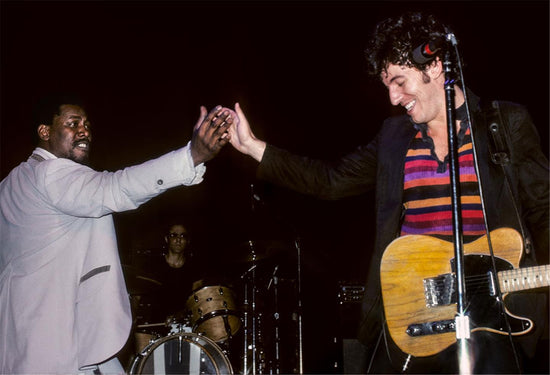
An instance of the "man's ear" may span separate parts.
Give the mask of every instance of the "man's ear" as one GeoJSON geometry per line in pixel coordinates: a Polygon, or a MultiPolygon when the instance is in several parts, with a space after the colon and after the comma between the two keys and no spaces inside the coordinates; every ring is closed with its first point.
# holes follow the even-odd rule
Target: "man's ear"
{"type": "Polygon", "coordinates": [[[427,71],[429,75],[430,75],[432,79],[436,79],[442,75],[444,74],[442,61],[438,58],[437,58],[432,61],[432,63],[428,66],[427,71]]]}
{"type": "Polygon", "coordinates": [[[40,139],[44,141],[48,141],[50,137],[50,126],[48,125],[42,124],[37,128],[37,132],[40,139]]]}

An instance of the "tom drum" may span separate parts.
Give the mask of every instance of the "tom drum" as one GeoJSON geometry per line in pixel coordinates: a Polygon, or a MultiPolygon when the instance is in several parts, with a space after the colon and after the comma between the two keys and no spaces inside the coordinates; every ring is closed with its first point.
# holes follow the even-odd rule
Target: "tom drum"
{"type": "Polygon", "coordinates": [[[194,292],[187,300],[186,306],[191,313],[191,320],[193,332],[203,334],[216,342],[220,342],[235,334],[239,329],[241,325],[241,319],[235,307],[235,301],[234,294],[231,289],[219,285],[217,286],[206,286],[194,292]]]}

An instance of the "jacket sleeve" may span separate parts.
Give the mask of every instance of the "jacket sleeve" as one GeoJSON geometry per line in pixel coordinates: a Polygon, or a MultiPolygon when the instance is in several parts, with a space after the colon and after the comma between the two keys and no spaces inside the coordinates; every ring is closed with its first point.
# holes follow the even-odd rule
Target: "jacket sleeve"
{"type": "Polygon", "coordinates": [[[533,240],[538,263],[548,264],[549,242],[549,163],[540,146],[540,138],[529,114],[524,107],[508,103],[501,103],[503,108],[509,107],[508,114],[508,130],[512,167],[517,177],[517,191],[521,208],[522,218],[526,224],[533,240]]]}
{"type": "Polygon", "coordinates": [[[311,195],[321,199],[334,200],[363,193],[372,189],[375,183],[376,169],[376,140],[367,145],[360,147],[336,161],[329,161],[314,159],[308,157],[296,155],[268,144],[258,169],[257,174],[258,178],[283,187],[305,194],[311,195]]]}
{"type": "Polygon", "coordinates": [[[134,209],[156,196],[173,187],[184,185],[193,185],[201,182],[205,167],[201,165],[194,167],[188,146],[146,162],[114,172],[98,172],[88,167],[63,158],[47,160],[41,163],[36,172],[40,190],[44,196],[44,202],[65,214],[78,217],[100,217],[115,212],[119,212],[134,209]]]}

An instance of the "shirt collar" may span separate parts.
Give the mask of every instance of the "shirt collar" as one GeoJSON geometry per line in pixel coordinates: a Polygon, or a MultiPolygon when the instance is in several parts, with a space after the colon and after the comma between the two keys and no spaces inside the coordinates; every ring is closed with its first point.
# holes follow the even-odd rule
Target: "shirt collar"
{"type": "MultiPolygon", "coordinates": [[[[459,107],[455,110],[456,115],[456,119],[460,121],[460,129],[459,133],[465,132],[469,124],[467,120],[467,114],[465,102],[459,107]]],[[[427,123],[415,123],[410,117],[410,120],[415,128],[422,133],[423,137],[427,136],[427,123]]]]}
{"type": "Polygon", "coordinates": [[[33,153],[41,157],[45,160],[52,159],[57,159],[57,156],[56,156],[50,152],[40,147],[36,147],[33,153]]]}

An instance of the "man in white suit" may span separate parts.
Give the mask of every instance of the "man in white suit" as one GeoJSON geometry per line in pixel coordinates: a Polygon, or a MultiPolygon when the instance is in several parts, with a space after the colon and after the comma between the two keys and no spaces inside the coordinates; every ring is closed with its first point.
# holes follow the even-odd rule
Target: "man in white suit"
{"type": "Polygon", "coordinates": [[[208,112],[203,106],[191,140],[183,147],[150,161],[114,172],[98,172],[86,166],[92,139],[92,126],[82,105],[72,100],[58,99],[37,124],[38,146],[27,161],[14,168],[0,184],[0,374],[63,373],[124,373],[123,368],[115,356],[127,340],[132,322],[128,296],[121,268],[112,213],[134,209],[154,197],[173,187],[201,183],[205,170],[204,163],[214,157],[228,141],[228,129],[233,121],[230,110],[219,106],[208,112]]]}

